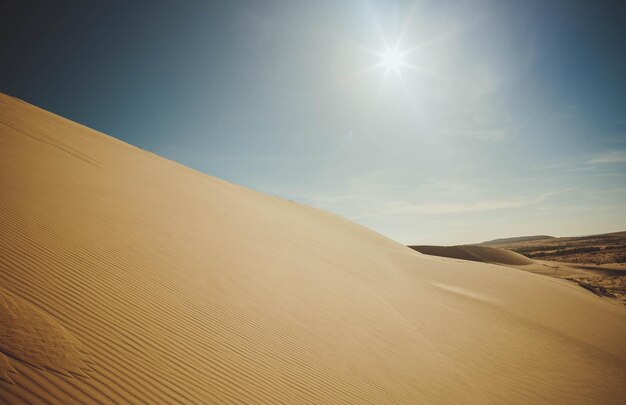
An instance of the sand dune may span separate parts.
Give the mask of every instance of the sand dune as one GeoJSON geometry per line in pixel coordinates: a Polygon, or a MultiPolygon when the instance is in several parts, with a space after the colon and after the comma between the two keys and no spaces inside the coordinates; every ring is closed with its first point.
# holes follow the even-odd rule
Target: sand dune
{"type": "Polygon", "coordinates": [[[512,265],[521,265],[532,264],[533,261],[522,255],[508,250],[475,245],[440,246],[424,245],[409,246],[419,252],[425,254],[451,258],[479,262],[512,265]]]}
{"type": "Polygon", "coordinates": [[[363,403],[621,403],[626,394],[626,311],[587,292],[550,278],[503,267],[425,256],[338,216],[256,192],[199,173],[2,94],[0,98],[0,384],[0,403],[363,403]]]}

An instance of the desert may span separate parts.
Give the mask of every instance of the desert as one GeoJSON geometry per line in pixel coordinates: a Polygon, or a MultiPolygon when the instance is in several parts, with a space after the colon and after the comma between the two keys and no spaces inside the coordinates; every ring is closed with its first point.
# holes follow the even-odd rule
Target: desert
{"type": "Polygon", "coordinates": [[[508,402],[619,403],[624,393],[626,333],[625,309],[606,302],[590,292],[541,276],[491,264],[454,261],[424,255],[332,214],[259,193],[207,176],[5,95],[0,98],[1,204],[2,237],[0,242],[2,313],[0,398],[6,403],[159,403],[166,402],[331,403],[508,402]]]}
{"type": "Polygon", "coordinates": [[[0,2],[0,405],[266,404],[270,405],[421,404],[625,404],[626,395],[626,36],[626,7],[623,1],[290,0],[72,1],[5,0],[0,2]]]}

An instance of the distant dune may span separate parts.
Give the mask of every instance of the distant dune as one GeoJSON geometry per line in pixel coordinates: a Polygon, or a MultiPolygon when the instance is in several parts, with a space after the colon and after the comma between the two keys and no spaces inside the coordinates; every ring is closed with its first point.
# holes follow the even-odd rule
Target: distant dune
{"type": "Polygon", "coordinates": [[[480,244],[512,250],[531,258],[545,260],[574,263],[591,263],[595,264],[626,263],[626,232],[616,232],[604,234],[574,237],[562,237],[558,238],[550,237],[529,237],[498,239],[480,244]]]}
{"type": "Polygon", "coordinates": [[[431,255],[480,262],[513,265],[524,265],[533,263],[533,261],[518,253],[502,249],[476,245],[441,246],[419,245],[409,247],[421,253],[431,255]]]}
{"type": "Polygon", "coordinates": [[[7,96],[0,95],[0,404],[77,403],[267,403],[276,404],[403,403],[507,403],[620,404],[626,395],[626,309],[558,280],[503,267],[426,256],[335,215],[253,191],[192,170],[7,96]]]}

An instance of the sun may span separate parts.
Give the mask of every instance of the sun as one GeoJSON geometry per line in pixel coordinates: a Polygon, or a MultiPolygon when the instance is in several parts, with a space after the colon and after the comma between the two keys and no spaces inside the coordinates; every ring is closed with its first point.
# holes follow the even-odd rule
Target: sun
{"type": "Polygon", "coordinates": [[[405,59],[405,54],[398,49],[398,47],[394,47],[392,48],[388,48],[383,52],[379,53],[380,61],[380,66],[384,68],[386,74],[393,73],[399,76],[400,68],[409,65],[405,59]]]}
{"type": "Polygon", "coordinates": [[[406,50],[401,47],[399,41],[394,45],[389,45],[385,44],[383,49],[378,50],[362,47],[363,49],[377,58],[376,63],[360,72],[363,73],[375,70],[381,70],[384,74],[384,82],[391,76],[394,76],[398,79],[402,80],[402,72],[405,70],[415,70],[416,68],[409,59],[415,49],[410,49],[406,50]]]}
{"type": "Polygon", "coordinates": [[[409,22],[410,18],[407,18],[403,27],[395,30],[392,35],[388,35],[380,24],[375,21],[375,29],[378,35],[377,42],[379,46],[375,48],[365,44],[353,41],[349,41],[368,58],[369,63],[353,74],[354,78],[363,76],[375,72],[381,73],[382,80],[381,84],[412,84],[414,75],[430,74],[420,64],[424,63],[424,58],[420,57],[423,51],[423,46],[427,44],[424,40],[415,42],[416,38],[407,38],[410,32],[409,22]]]}

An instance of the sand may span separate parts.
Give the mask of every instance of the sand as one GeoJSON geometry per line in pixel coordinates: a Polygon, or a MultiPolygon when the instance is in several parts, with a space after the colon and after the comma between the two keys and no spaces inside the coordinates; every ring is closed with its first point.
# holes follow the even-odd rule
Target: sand
{"type": "Polygon", "coordinates": [[[474,245],[441,246],[425,245],[418,245],[409,247],[421,253],[438,256],[471,261],[489,263],[512,265],[525,265],[535,263],[530,259],[515,252],[496,248],[474,245]]]}
{"type": "Polygon", "coordinates": [[[531,265],[514,266],[518,269],[570,281],[590,291],[599,296],[610,300],[622,305],[626,305],[626,264],[617,264],[601,265],[574,263],[568,263],[552,261],[534,260],[531,265]]]}
{"type": "MultiPolygon", "coordinates": [[[[533,273],[570,281],[583,288],[592,292],[598,296],[605,298],[622,305],[626,305],[626,264],[616,263],[605,265],[598,265],[590,263],[571,263],[556,261],[534,260],[516,252],[505,249],[478,245],[436,246],[426,245],[409,246],[418,252],[430,255],[454,259],[502,265],[533,273]]],[[[579,246],[579,250],[585,246],[579,246]]]]}
{"type": "Polygon", "coordinates": [[[626,310],[560,280],[485,263],[459,261],[423,255],[367,229],[332,214],[246,189],[202,174],[2,94],[0,104],[0,403],[269,403],[276,404],[401,403],[621,403],[626,394],[626,310]]]}

